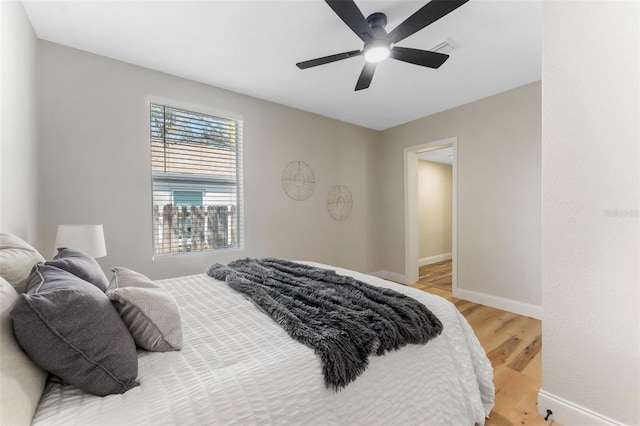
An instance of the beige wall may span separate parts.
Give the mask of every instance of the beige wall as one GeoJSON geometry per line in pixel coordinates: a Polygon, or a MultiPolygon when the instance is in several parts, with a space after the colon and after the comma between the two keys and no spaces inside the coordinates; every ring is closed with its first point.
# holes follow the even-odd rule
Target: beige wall
{"type": "Polygon", "coordinates": [[[33,244],[38,244],[37,163],[36,76],[36,38],[22,5],[19,1],[0,1],[0,197],[0,230],[13,233],[33,244]]]}
{"type": "Polygon", "coordinates": [[[543,328],[542,393],[538,404],[541,410],[552,409],[556,420],[565,425],[610,424],[640,425],[640,172],[640,2],[543,2],[543,104],[542,183],[543,205],[542,285],[544,307],[543,328]]]}
{"type": "Polygon", "coordinates": [[[418,164],[419,215],[419,255],[420,259],[451,253],[452,249],[452,166],[445,164],[428,161],[420,160],[418,164]]]}
{"type": "MultiPolygon", "coordinates": [[[[393,128],[381,133],[43,41],[38,43],[38,96],[39,167],[35,169],[35,152],[20,153],[27,183],[39,175],[39,186],[29,182],[25,187],[33,205],[43,205],[39,226],[40,248],[46,256],[52,253],[56,227],[61,223],[103,223],[110,255],[100,261],[105,268],[116,265],[129,266],[155,277],[174,276],[199,272],[214,261],[225,262],[239,256],[275,256],[322,261],[363,271],[387,270],[404,274],[403,148],[457,135],[460,172],[458,190],[458,283],[461,288],[540,305],[539,266],[540,199],[539,194],[540,82],[393,128]],[[154,262],[151,258],[150,188],[147,99],[153,96],[243,115],[245,124],[245,250],[154,262]],[[316,192],[308,201],[294,202],[281,191],[279,179],[282,167],[294,158],[308,162],[317,174],[316,192]],[[335,183],[349,186],[355,198],[352,216],[345,222],[335,222],[326,212],[326,194],[335,183]],[[382,203],[396,208],[381,210],[382,203]]],[[[3,206],[10,197],[2,195],[3,206]]]]}
{"type": "MultiPolygon", "coordinates": [[[[42,41],[38,43],[38,119],[40,159],[37,163],[35,148],[11,155],[20,166],[13,171],[22,178],[2,179],[11,183],[10,191],[19,188],[26,205],[33,206],[27,215],[7,214],[7,190],[2,194],[3,230],[8,217],[16,218],[16,234],[40,236],[38,247],[46,256],[52,253],[56,227],[61,223],[103,223],[110,255],[100,261],[105,268],[117,265],[130,266],[157,278],[199,272],[214,261],[225,262],[239,256],[276,256],[316,260],[363,271],[387,270],[404,273],[404,229],[402,208],[380,210],[381,204],[403,206],[402,148],[452,136],[458,136],[459,185],[458,199],[459,287],[540,305],[539,272],[539,111],[540,83],[536,83],[403,125],[381,133],[42,41]],[[245,122],[245,208],[246,250],[153,262],[151,258],[150,188],[147,101],[150,95],[243,115],[245,122]],[[282,167],[293,158],[309,162],[317,176],[316,193],[306,202],[293,202],[281,191],[279,178],[282,167]],[[352,216],[345,222],[335,222],[326,212],[326,194],[335,183],[349,186],[355,198],[352,216]],[[38,203],[43,206],[38,232],[26,230],[37,220],[38,203]],[[39,187],[33,182],[39,175],[39,187]]],[[[33,125],[21,125],[27,140],[34,140],[33,125]]],[[[35,117],[28,107],[23,117],[35,117]]],[[[33,60],[23,66],[33,71],[33,60]]],[[[24,40],[35,41],[32,32],[24,40]]]]}
{"type": "Polygon", "coordinates": [[[374,270],[377,245],[377,171],[379,144],[378,132],[87,53],[47,42],[39,41],[39,119],[41,159],[40,200],[47,212],[41,217],[42,253],[51,256],[57,225],[61,223],[103,223],[109,256],[99,260],[103,267],[128,266],[154,278],[200,273],[213,262],[225,262],[243,256],[272,256],[319,261],[362,271],[374,270]],[[244,119],[244,140],[245,250],[152,261],[151,186],[148,102],[149,95],[241,115],[244,119]],[[280,180],[282,168],[291,160],[306,161],[315,171],[316,188],[311,198],[299,203],[283,194],[280,180]],[[336,184],[348,185],[353,195],[353,211],[347,220],[338,222],[330,217],[326,208],[326,193],[336,184]]]}
{"type": "Polygon", "coordinates": [[[537,82],[396,127],[382,132],[380,180],[384,183],[381,187],[381,195],[386,205],[398,207],[385,210],[385,214],[381,219],[383,247],[381,269],[404,274],[404,251],[405,245],[403,148],[457,136],[457,209],[458,255],[457,276],[458,288],[537,306],[541,305],[540,263],[541,195],[540,183],[541,175],[541,83],[537,82]]]}

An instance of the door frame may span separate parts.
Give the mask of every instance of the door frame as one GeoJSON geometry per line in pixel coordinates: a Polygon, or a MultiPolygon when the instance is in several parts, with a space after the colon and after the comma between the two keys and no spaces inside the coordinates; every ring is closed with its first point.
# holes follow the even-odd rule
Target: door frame
{"type": "Polygon", "coordinates": [[[457,294],[457,136],[404,148],[404,209],[405,231],[405,279],[407,284],[417,282],[419,275],[419,214],[418,169],[418,154],[423,152],[452,147],[453,151],[452,178],[452,295],[457,294]]]}

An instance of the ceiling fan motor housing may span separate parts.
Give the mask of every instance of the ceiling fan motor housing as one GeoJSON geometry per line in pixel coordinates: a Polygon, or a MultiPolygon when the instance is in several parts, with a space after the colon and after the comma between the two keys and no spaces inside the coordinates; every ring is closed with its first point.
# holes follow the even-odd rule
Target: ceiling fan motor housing
{"type": "Polygon", "coordinates": [[[371,28],[374,35],[376,39],[382,40],[386,39],[387,35],[385,28],[387,24],[387,16],[383,13],[378,12],[372,14],[367,17],[367,22],[371,28]]]}
{"type": "Polygon", "coordinates": [[[383,13],[378,12],[372,14],[367,17],[367,22],[371,28],[372,33],[374,38],[365,42],[363,51],[365,54],[365,59],[368,61],[377,62],[384,59],[388,56],[390,49],[390,43],[387,39],[387,33],[385,29],[387,22],[387,16],[383,13]],[[369,53],[372,49],[386,49],[386,54],[383,54],[376,59],[372,59],[368,57],[369,53]]]}

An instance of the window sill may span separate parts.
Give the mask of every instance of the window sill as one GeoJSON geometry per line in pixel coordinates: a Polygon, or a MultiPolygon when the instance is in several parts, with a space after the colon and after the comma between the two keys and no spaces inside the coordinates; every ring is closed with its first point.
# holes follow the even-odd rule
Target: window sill
{"type": "Polygon", "coordinates": [[[241,252],[245,250],[245,246],[226,248],[210,250],[203,251],[181,252],[177,253],[156,255],[152,256],[152,261],[159,261],[172,260],[189,257],[197,257],[206,256],[219,255],[237,252],[241,252]]]}

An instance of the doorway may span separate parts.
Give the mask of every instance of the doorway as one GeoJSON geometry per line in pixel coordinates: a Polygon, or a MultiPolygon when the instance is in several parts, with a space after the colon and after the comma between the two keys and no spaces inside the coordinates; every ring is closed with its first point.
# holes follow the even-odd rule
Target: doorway
{"type": "Polygon", "coordinates": [[[457,258],[457,209],[456,205],[457,193],[457,136],[445,139],[405,148],[404,155],[405,235],[405,279],[407,283],[413,283],[418,281],[420,264],[419,235],[420,222],[419,209],[419,158],[421,154],[446,148],[450,148],[452,157],[451,196],[451,262],[451,282],[453,295],[457,294],[457,276],[456,272],[457,258]]]}
{"type": "Polygon", "coordinates": [[[418,153],[419,225],[418,239],[419,243],[419,283],[437,287],[451,291],[452,261],[452,179],[453,147],[448,147],[418,153]]]}

